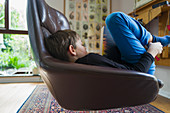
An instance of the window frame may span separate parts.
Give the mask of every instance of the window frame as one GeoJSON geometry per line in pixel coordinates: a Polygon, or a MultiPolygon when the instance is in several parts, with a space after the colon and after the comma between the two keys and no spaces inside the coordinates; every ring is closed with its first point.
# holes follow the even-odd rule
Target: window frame
{"type": "Polygon", "coordinates": [[[28,35],[28,30],[13,30],[9,29],[9,0],[5,0],[5,27],[4,28],[0,28],[0,33],[5,34],[24,34],[28,35]]]}

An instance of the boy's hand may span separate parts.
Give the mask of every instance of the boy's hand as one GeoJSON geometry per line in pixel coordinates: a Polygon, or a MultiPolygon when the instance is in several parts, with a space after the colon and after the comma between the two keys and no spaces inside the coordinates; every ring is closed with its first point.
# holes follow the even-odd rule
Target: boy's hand
{"type": "Polygon", "coordinates": [[[163,49],[163,47],[160,42],[151,43],[153,42],[149,43],[149,47],[147,51],[149,53],[154,57],[158,54],[161,54],[163,49]]]}

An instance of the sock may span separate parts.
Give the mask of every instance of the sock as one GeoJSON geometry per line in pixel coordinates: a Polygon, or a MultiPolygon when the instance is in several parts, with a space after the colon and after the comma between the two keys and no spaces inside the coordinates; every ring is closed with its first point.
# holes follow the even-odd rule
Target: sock
{"type": "Polygon", "coordinates": [[[166,35],[167,36],[160,37],[152,35],[153,37],[153,41],[151,42],[159,42],[164,46],[168,46],[166,45],[170,44],[170,36],[166,35]]]}

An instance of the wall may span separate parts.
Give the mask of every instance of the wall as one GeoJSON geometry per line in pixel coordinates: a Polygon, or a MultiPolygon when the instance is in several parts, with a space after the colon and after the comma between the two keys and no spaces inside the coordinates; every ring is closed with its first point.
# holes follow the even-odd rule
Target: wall
{"type": "MultiPolygon", "coordinates": [[[[160,91],[160,95],[162,95],[168,98],[170,98],[170,67],[162,66],[157,66],[156,69],[155,76],[163,81],[165,85],[164,86],[160,91]]],[[[112,9],[111,7],[112,11],[111,12],[117,11],[121,11],[126,13],[127,14],[133,11],[134,5],[134,0],[112,0],[112,9]]],[[[48,4],[54,8],[58,9],[59,11],[64,12],[64,0],[46,0],[48,4]]],[[[148,28],[151,32],[153,34],[157,35],[158,31],[158,19],[154,19],[149,25],[148,28]]]]}
{"type": "Polygon", "coordinates": [[[50,6],[58,10],[63,13],[64,13],[64,0],[45,0],[50,6]]]}
{"type": "Polygon", "coordinates": [[[170,67],[166,66],[157,66],[155,76],[164,82],[165,85],[164,86],[160,91],[160,95],[164,96],[170,99],[170,67]]]}
{"type": "Polygon", "coordinates": [[[112,2],[112,12],[116,11],[120,11],[126,13],[127,14],[133,11],[134,5],[134,0],[114,0],[110,1],[112,2]]]}
{"type": "MultiPolygon", "coordinates": [[[[112,4],[111,3],[112,8],[111,9],[112,11],[110,12],[115,11],[122,11],[128,14],[129,13],[132,11],[133,11],[134,3],[133,5],[134,1],[135,0],[126,0],[126,3],[125,0],[111,0],[112,4]]],[[[45,0],[50,6],[64,13],[64,0],[45,0]]]]}

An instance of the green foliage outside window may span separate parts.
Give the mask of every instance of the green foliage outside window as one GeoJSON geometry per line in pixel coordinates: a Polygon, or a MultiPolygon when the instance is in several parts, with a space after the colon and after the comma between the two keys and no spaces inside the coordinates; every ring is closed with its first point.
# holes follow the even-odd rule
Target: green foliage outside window
{"type": "MultiPolygon", "coordinates": [[[[4,70],[13,68],[17,69],[25,67],[29,67],[33,65],[33,60],[31,55],[30,50],[29,44],[28,37],[27,35],[23,35],[9,34],[0,34],[0,36],[3,36],[3,41],[6,48],[0,48],[0,71],[4,71],[4,70]]],[[[20,20],[20,16],[21,14],[16,10],[12,8],[11,9],[11,28],[16,28],[16,29],[20,27],[20,28],[24,27],[24,22],[23,24],[20,20]]],[[[0,29],[2,25],[3,26],[5,20],[3,19],[1,19],[2,16],[3,18],[5,14],[4,12],[4,8],[2,4],[0,4],[0,29]]]]}
{"type": "Polygon", "coordinates": [[[5,9],[3,4],[0,4],[0,28],[3,27],[4,27],[5,23],[4,25],[5,21],[5,17],[4,14],[5,9]]]}
{"type": "Polygon", "coordinates": [[[32,65],[32,59],[28,44],[28,37],[27,37],[23,35],[21,36],[12,34],[8,35],[10,34],[4,34],[4,37],[7,37],[3,39],[6,41],[4,41],[6,46],[6,49],[2,49],[2,51],[0,55],[0,66],[2,69],[3,70],[10,68],[14,68],[18,69],[24,67],[28,67],[32,65]]]}

